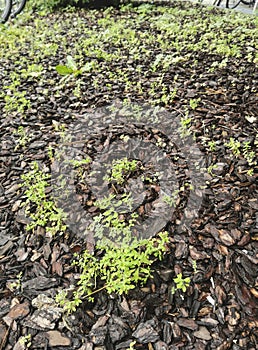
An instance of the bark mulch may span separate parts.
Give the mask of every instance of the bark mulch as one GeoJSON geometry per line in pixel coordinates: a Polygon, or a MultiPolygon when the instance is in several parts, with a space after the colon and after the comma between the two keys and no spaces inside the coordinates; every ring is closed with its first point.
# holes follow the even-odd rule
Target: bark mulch
{"type": "MultiPolygon", "coordinates": [[[[159,73],[149,71],[149,58],[140,57],[137,63],[146,74],[142,79],[143,93],[126,91],[124,83],[111,81],[112,87],[107,90],[110,77],[102,70],[98,86],[92,86],[92,79],[98,73],[90,72],[84,77],[80,97],[74,97],[74,80],[68,81],[61,89],[56,87],[60,78],[52,67],[64,61],[65,50],[59,47],[55,55],[42,58],[43,67],[50,67],[43,72],[44,84],[32,76],[22,80],[21,89],[28,92],[31,105],[25,112],[25,116],[13,111],[1,114],[0,190],[0,350],[22,350],[28,348],[35,349],[126,350],[133,346],[136,350],[213,349],[219,350],[258,349],[258,188],[257,183],[258,167],[255,163],[253,174],[247,173],[248,163],[242,154],[235,157],[225,145],[231,137],[242,142],[248,139],[257,160],[257,121],[258,109],[257,88],[258,76],[257,65],[246,60],[245,51],[240,58],[228,57],[226,65],[216,69],[209,69],[221,56],[205,52],[195,52],[188,56],[186,61],[176,63],[162,76],[167,85],[176,74],[177,91],[173,103],[165,107],[174,118],[181,118],[190,99],[202,99],[196,108],[190,111],[192,133],[208,168],[212,164],[218,165],[204,175],[206,185],[198,215],[185,229],[177,230],[178,215],[168,218],[169,243],[163,261],[154,263],[153,276],[146,285],[137,287],[126,295],[108,295],[105,289],[96,294],[94,302],[84,302],[75,313],[65,317],[55,304],[53,298],[59,289],[68,287],[76,280],[78,272],[71,264],[73,254],[84,250],[86,242],[72,230],[61,236],[46,237],[43,228],[38,228],[36,233],[26,231],[27,218],[22,203],[26,200],[24,190],[20,188],[21,175],[30,169],[30,165],[34,160],[50,171],[51,162],[48,151],[48,145],[54,146],[60,144],[60,132],[55,132],[54,125],[70,126],[87,112],[106,105],[116,99],[129,99],[136,103],[148,102],[148,88],[151,82],[160,78],[159,73]],[[180,273],[192,280],[185,294],[178,291],[172,294],[173,278],[180,273]],[[18,136],[13,132],[22,125],[30,139],[24,147],[16,147],[18,136]],[[212,140],[216,142],[216,151],[208,150],[207,143],[212,140]],[[23,343],[18,339],[29,334],[31,338],[23,338],[23,343]]],[[[143,141],[157,140],[157,136],[166,143],[165,135],[154,130],[147,130],[132,123],[131,125],[113,126],[106,133],[94,126],[88,135],[91,139],[87,146],[95,157],[101,148],[112,142],[120,135],[140,135],[143,141]]],[[[85,11],[49,14],[46,24],[50,28],[57,23],[63,23],[64,30],[59,40],[70,40],[70,47],[76,47],[76,30],[70,29],[83,20],[89,26],[97,25],[96,18],[103,18],[103,11],[96,12],[90,16],[85,11]]],[[[5,61],[1,57],[1,89],[10,82],[10,72],[19,70],[23,63],[9,57],[5,61]]],[[[110,62],[110,71],[117,65],[126,71],[130,80],[138,81],[136,62],[129,59],[129,53],[124,55],[119,64],[110,62]]],[[[118,9],[112,9],[109,14],[113,18],[128,18],[136,15],[133,11],[120,13],[118,9]]],[[[156,200],[158,190],[151,192],[142,210],[147,214],[150,203],[156,200]]],[[[208,10],[198,7],[206,19],[213,14],[227,15],[216,9],[208,10]]],[[[87,201],[87,211],[91,210],[89,193],[81,188],[81,199],[87,201]]],[[[152,20],[147,18],[138,30],[147,31],[152,20]]],[[[27,23],[19,23],[23,26],[39,29],[32,19],[27,23]]],[[[183,4],[172,5],[186,10],[190,8],[183,4]]],[[[1,97],[0,106],[4,110],[5,101],[1,97]]],[[[178,202],[179,211],[184,209],[184,202],[182,197],[181,208],[178,202]]],[[[153,58],[159,53],[153,46],[153,58]]],[[[152,36],[158,34],[152,27],[152,36]]],[[[185,181],[184,168],[181,181],[185,181]]],[[[107,64],[99,59],[99,64],[107,64]]]]}

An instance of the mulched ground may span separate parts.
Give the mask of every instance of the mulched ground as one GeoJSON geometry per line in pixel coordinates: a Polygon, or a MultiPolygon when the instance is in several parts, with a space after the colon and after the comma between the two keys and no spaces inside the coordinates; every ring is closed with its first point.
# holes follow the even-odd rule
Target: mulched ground
{"type": "MultiPolygon", "coordinates": [[[[94,88],[90,83],[91,72],[81,87],[83,98],[74,98],[72,83],[68,83],[60,94],[54,90],[53,78],[57,82],[59,78],[53,70],[46,71],[45,86],[38,86],[36,80],[28,77],[22,88],[30,92],[31,107],[26,112],[26,119],[17,113],[1,114],[0,194],[0,349],[27,349],[18,341],[21,336],[31,335],[31,349],[52,349],[109,350],[128,349],[133,341],[135,349],[158,350],[171,349],[218,349],[258,349],[258,211],[257,164],[252,176],[247,174],[248,165],[243,156],[234,157],[225,146],[231,136],[241,141],[248,139],[257,156],[257,124],[258,106],[257,91],[258,73],[256,64],[245,61],[245,52],[241,58],[229,58],[226,66],[212,71],[207,69],[219,56],[200,52],[192,55],[187,62],[175,63],[164,78],[165,82],[177,74],[177,92],[173,105],[166,108],[178,118],[183,113],[190,98],[201,98],[201,102],[192,113],[193,122],[191,128],[196,137],[195,141],[205,158],[207,166],[217,163],[218,167],[213,169],[214,175],[206,174],[207,185],[198,217],[183,231],[177,232],[176,222],[169,222],[170,244],[162,262],[154,264],[153,278],[144,286],[138,287],[125,296],[109,295],[104,291],[98,293],[94,303],[85,302],[75,314],[64,317],[52,300],[57,290],[68,286],[76,277],[77,272],[70,265],[73,254],[84,248],[85,241],[71,232],[64,236],[44,237],[44,231],[38,229],[37,235],[26,232],[25,227],[28,221],[21,206],[25,199],[24,192],[19,188],[21,174],[28,170],[33,159],[49,167],[48,145],[58,145],[60,135],[54,132],[52,121],[68,126],[92,107],[100,107],[117,98],[121,99],[130,97],[131,101],[140,103],[148,98],[144,91],[141,97],[134,92],[130,94],[119,81],[108,93],[105,86],[108,78],[102,75],[103,85],[94,88]],[[185,294],[171,292],[174,277],[180,272],[191,277],[191,283],[185,294]],[[13,132],[19,125],[23,126],[31,138],[26,147],[15,149],[17,139],[13,132]],[[217,149],[211,153],[203,144],[204,139],[217,141],[217,149]],[[44,94],[44,88],[49,88],[50,95],[44,94]],[[193,267],[193,260],[197,261],[197,271],[193,267]]],[[[49,15],[48,25],[52,26],[57,21],[68,27],[77,16],[91,24],[91,17],[82,11],[74,14],[65,13],[49,15]]],[[[7,58],[1,71],[1,87],[8,82],[8,74],[20,64],[7,58]]],[[[46,63],[53,66],[63,60],[64,54],[60,49],[55,58],[49,58],[46,63]]],[[[129,64],[132,80],[135,73],[133,62],[128,62],[126,56],[121,61],[121,69],[129,64]]],[[[155,79],[158,73],[152,72],[145,75],[142,85],[147,87],[151,79],[155,79]]],[[[96,149],[108,138],[93,134],[96,149]]],[[[113,10],[110,16],[115,17],[132,15],[113,10]]],[[[135,126],[131,125],[130,133],[142,133],[135,126]]],[[[141,64],[148,73],[148,61],[142,59],[141,64]]],[[[148,138],[155,138],[155,133],[149,133],[148,138]]],[[[147,19],[143,31],[150,25],[147,19]]],[[[0,100],[1,110],[4,106],[4,101],[0,100]]],[[[113,128],[113,134],[119,131],[113,128]]]]}

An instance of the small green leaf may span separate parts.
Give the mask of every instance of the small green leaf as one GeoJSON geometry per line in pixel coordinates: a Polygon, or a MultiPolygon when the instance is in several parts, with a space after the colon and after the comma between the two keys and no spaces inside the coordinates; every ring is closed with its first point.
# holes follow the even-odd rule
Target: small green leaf
{"type": "Polygon", "coordinates": [[[76,64],[72,56],[68,55],[66,59],[67,61],[67,67],[71,69],[73,70],[71,71],[77,71],[78,69],[76,64]]]}
{"type": "Polygon", "coordinates": [[[73,72],[75,76],[78,76],[82,75],[82,70],[74,70],[73,72]]]}
{"type": "Polygon", "coordinates": [[[64,65],[57,65],[56,67],[56,71],[61,75],[66,75],[74,73],[72,72],[74,71],[70,68],[64,65]]]}

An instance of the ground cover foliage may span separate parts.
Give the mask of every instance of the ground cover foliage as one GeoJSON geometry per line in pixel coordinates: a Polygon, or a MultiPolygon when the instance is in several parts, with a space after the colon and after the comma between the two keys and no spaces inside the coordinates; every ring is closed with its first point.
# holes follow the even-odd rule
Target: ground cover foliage
{"type": "MultiPolygon", "coordinates": [[[[99,10],[67,9],[53,13],[28,11],[12,22],[0,27],[0,105],[1,109],[0,194],[0,349],[172,349],[256,349],[258,344],[257,301],[258,293],[257,266],[258,260],[257,147],[258,81],[257,18],[185,2],[175,2],[171,4],[137,4],[99,10]],[[162,234],[141,243],[119,249],[93,245],[65,224],[60,211],[51,197],[51,170],[59,156],[58,145],[66,140],[66,130],[83,116],[118,100],[123,105],[135,103],[162,107],[179,119],[182,135],[191,134],[205,158],[205,193],[198,216],[187,229],[178,231],[176,223],[178,217],[170,218],[162,234]]],[[[76,171],[76,191],[86,211],[95,215],[95,226],[100,223],[106,228],[119,229],[128,237],[128,230],[137,218],[146,216],[159,195],[159,185],[156,173],[141,162],[127,159],[112,164],[113,170],[106,175],[113,193],[103,201],[97,201],[86,186],[91,159],[74,159],[72,163],[76,171]],[[124,191],[130,180],[142,177],[149,198],[128,219],[124,213],[117,215],[115,206],[111,206],[112,196],[119,196],[120,203],[130,207],[131,199],[124,191]]],[[[119,135],[125,140],[134,134],[168,147],[169,141],[156,130],[139,129],[133,123],[122,130],[115,126],[105,131],[95,128],[91,140],[85,147],[92,157],[105,145],[119,135]]],[[[184,178],[184,164],[180,164],[183,178],[178,208],[191,190],[184,178]]],[[[171,207],[178,198],[171,195],[165,200],[171,207]]],[[[99,113],[98,117],[105,121],[106,115],[99,113]]]]}

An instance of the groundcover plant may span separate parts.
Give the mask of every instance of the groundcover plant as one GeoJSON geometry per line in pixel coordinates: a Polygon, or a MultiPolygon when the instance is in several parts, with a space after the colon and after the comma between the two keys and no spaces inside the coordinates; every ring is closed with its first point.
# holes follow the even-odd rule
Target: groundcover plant
{"type": "Polygon", "coordinates": [[[242,348],[255,349],[257,345],[257,258],[258,254],[257,239],[257,177],[258,49],[257,17],[178,1],[170,4],[135,3],[95,10],[67,8],[58,11],[27,9],[21,16],[0,27],[0,105],[1,109],[0,192],[0,275],[0,349],[36,348],[103,349],[205,349],[242,348]]]}

